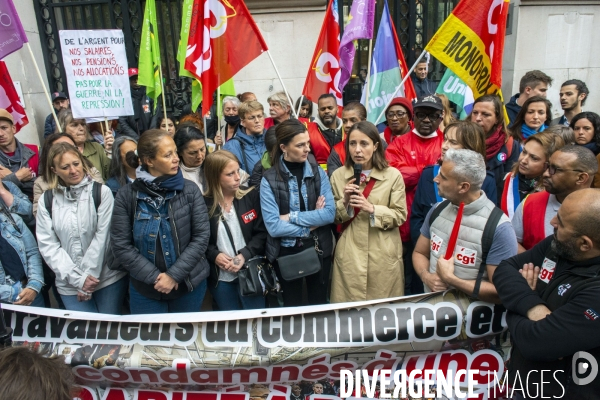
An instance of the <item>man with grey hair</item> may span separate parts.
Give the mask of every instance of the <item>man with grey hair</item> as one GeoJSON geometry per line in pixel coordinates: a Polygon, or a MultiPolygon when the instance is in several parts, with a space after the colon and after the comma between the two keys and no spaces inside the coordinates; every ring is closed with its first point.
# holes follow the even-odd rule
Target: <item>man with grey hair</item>
{"type": "Polygon", "coordinates": [[[517,241],[508,217],[489,200],[481,189],[486,173],[485,161],[482,155],[474,151],[463,149],[458,150],[450,149],[445,153],[439,173],[434,179],[440,195],[447,200],[433,206],[425,218],[413,255],[414,269],[421,278],[426,292],[442,291],[453,287],[475,298],[499,304],[499,299],[495,288],[490,282],[494,270],[501,261],[517,254],[517,241]],[[465,205],[455,246],[450,259],[446,261],[445,256],[461,202],[465,205]]]}
{"type": "Polygon", "coordinates": [[[276,125],[281,122],[290,119],[292,115],[291,104],[285,92],[281,91],[273,94],[267,99],[269,106],[269,111],[270,117],[265,119],[265,123],[264,128],[267,129],[272,126],[276,125]]]}

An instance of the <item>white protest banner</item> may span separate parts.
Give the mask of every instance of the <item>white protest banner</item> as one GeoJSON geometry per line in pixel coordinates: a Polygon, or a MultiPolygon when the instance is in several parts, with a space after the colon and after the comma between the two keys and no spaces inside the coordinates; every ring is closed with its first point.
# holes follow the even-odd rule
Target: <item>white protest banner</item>
{"type": "Polygon", "coordinates": [[[62,55],[66,74],[71,108],[75,118],[106,117],[133,115],[129,81],[127,72],[128,67],[122,30],[59,30],[62,55]]]}

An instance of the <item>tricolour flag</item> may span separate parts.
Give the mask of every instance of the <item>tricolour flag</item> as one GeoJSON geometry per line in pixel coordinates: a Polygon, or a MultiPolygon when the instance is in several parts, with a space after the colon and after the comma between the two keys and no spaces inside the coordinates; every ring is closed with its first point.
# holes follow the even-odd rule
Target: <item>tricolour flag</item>
{"type": "Polygon", "coordinates": [[[8,55],[22,48],[23,46],[28,40],[19,18],[12,0],[0,0],[0,23],[0,43],[3,43],[0,47],[0,59],[2,59],[8,55]]]}
{"type": "Polygon", "coordinates": [[[375,0],[354,0],[352,3],[348,24],[345,26],[343,35],[340,41],[339,53],[341,70],[342,71],[339,86],[342,90],[351,78],[356,50],[354,41],[360,39],[372,39],[373,35],[375,14],[375,0]]]}
{"type": "MultiPolygon", "coordinates": [[[[371,64],[371,70],[368,87],[365,85],[361,102],[367,107],[368,113],[368,121],[377,124],[381,122],[385,119],[382,112],[384,108],[408,71],[401,47],[398,40],[395,29],[390,16],[388,6],[386,0],[384,4],[384,8],[378,31],[371,64]],[[366,93],[369,92],[368,103],[368,107],[366,104],[366,93]],[[396,51],[390,51],[393,47],[396,51]]],[[[411,79],[407,79],[404,84],[404,87],[399,90],[396,97],[406,97],[412,100],[416,97],[415,91],[411,79]]]]}
{"type": "Polygon", "coordinates": [[[448,68],[445,73],[436,90],[437,93],[446,95],[450,101],[456,104],[456,110],[459,115],[459,119],[465,119],[470,113],[472,111],[474,100],[473,92],[470,87],[448,68]]]}
{"type": "Polygon", "coordinates": [[[162,92],[162,85],[160,75],[161,62],[159,40],[157,28],[155,0],[146,0],[142,31],[138,70],[139,71],[138,80],[138,84],[147,87],[146,94],[154,100],[154,108],[158,104],[157,100],[162,92]]]}
{"type": "Polygon", "coordinates": [[[461,0],[427,45],[425,49],[451,70],[471,88],[475,98],[488,94],[500,93],[502,79],[502,62],[507,15],[510,0],[461,0]]]}
{"type": "Polygon", "coordinates": [[[243,0],[230,0],[222,2],[218,0],[195,0],[193,7],[185,63],[185,68],[201,82],[203,91],[202,96],[202,115],[206,115],[212,105],[214,91],[225,82],[231,79],[234,75],[268,48],[261,34],[243,0]]]}
{"type": "Polygon", "coordinates": [[[302,94],[312,102],[317,103],[319,96],[323,94],[330,93],[335,95],[338,106],[343,106],[343,101],[339,83],[340,84],[341,73],[339,56],[340,38],[339,16],[337,10],[338,0],[333,0],[329,3],[308,72],[302,94]]]}
{"type": "Polygon", "coordinates": [[[28,119],[24,110],[24,106],[21,102],[8,70],[4,61],[0,61],[0,108],[5,109],[13,116],[17,133],[24,126],[28,124],[28,119]]]}

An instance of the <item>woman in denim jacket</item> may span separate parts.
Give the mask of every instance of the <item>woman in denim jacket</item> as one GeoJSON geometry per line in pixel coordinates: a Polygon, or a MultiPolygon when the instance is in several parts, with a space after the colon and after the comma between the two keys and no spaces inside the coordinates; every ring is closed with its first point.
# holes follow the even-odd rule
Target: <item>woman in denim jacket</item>
{"type": "MultiPolygon", "coordinates": [[[[13,202],[10,198],[14,196],[3,188],[0,194],[3,203],[0,207],[0,300],[18,305],[30,305],[43,308],[45,304],[41,290],[44,282],[41,258],[35,238],[19,215],[10,213],[5,206],[12,210],[19,201],[16,196],[13,202]]],[[[31,203],[26,200],[29,205],[29,215],[31,215],[31,203]]]]}
{"type": "Polygon", "coordinates": [[[136,179],[132,184],[124,186],[117,192],[112,220],[111,237],[115,262],[130,273],[130,306],[132,314],[146,314],[188,312],[199,312],[206,289],[206,279],[209,273],[209,266],[205,256],[209,238],[209,222],[207,210],[199,188],[194,182],[185,180],[179,167],[179,159],[174,141],[166,131],[154,129],[145,132],[139,139],[136,156],[131,152],[127,154],[127,162],[132,166],[136,166],[136,179]]]}
{"type": "Polygon", "coordinates": [[[315,245],[313,237],[317,235],[319,247],[322,251],[320,272],[306,277],[309,304],[323,304],[327,302],[328,287],[333,247],[333,238],[331,228],[335,215],[335,207],[331,187],[326,173],[315,163],[308,162],[310,148],[308,132],[303,124],[296,120],[288,120],[276,125],[277,146],[273,158],[273,166],[263,174],[260,193],[264,221],[269,235],[267,239],[266,256],[274,265],[283,290],[283,298],[285,307],[302,305],[302,290],[303,278],[287,282],[282,278],[279,264],[275,261],[281,256],[297,254],[308,247],[315,245]]]}

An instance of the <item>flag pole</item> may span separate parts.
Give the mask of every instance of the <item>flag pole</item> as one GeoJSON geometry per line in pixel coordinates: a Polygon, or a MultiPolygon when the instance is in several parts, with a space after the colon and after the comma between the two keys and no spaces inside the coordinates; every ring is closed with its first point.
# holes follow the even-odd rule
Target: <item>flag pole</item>
{"type": "Polygon", "coordinates": [[[28,49],[34,64],[37,74],[39,78],[46,97],[56,124],[59,131],[62,131],[62,127],[61,127],[54,108],[48,91],[46,87],[39,68],[31,48],[29,42],[24,43],[28,49]]]}
{"type": "MultiPolygon", "coordinates": [[[[216,113],[218,128],[217,135],[219,135],[223,136],[221,132],[222,124],[221,126],[222,104],[220,90],[220,85],[217,89],[217,96],[216,113]]],[[[215,146],[215,149],[219,150],[219,146],[215,146]]],[[[225,131],[225,138],[227,134],[225,131]]]]}
{"type": "MultiPolygon", "coordinates": [[[[298,109],[296,115],[299,115],[302,107],[302,103],[304,98],[304,94],[302,94],[300,99],[299,102],[298,109]]],[[[310,119],[310,116],[309,117],[310,119]]]]}
{"type": "Polygon", "coordinates": [[[390,99],[384,108],[383,108],[381,113],[375,121],[379,121],[382,116],[384,115],[385,111],[389,106],[393,100],[400,89],[404,84],[410,77],[410,75],[414,70],[418,64],[425,54],[427,52],[423,51],[409,70],[398,87],[396,89],[390,98],[390,99]]]}
{"type": "Polygon", "coordinates": [[[366,91],[365,102],[365,106],[368,114],[369,106],[369,97],[370,91],[369,87],[371,71],[372,61],[372,45],[373,41],[372,37],[369,41],[368,62],[367,75],[365,85],[366,91]]]}
{"type": "MultiPolygon", "coordinates": [[[[167,116],[166,109],[165,92],[163,78],[162,71],[162,67],[163,66],[159,65],[159,73],[161,88],[161,94],[162,100],[163,112],[165,123],[168,129],[167,116]]],[[[160,125],[158,128],[160,129],[160,125]]]]}
{"type": "Polygon", "coordinates": [[[290,101],[291,108],[294,113],[296,119],[298,118],[298,114],[295,109],[293,105],[293,101],[286,88],[278,70],[271,55],[270,50],[267,50],[267,53],[274,68],[280,82],[289,101],[290,101]]]}

